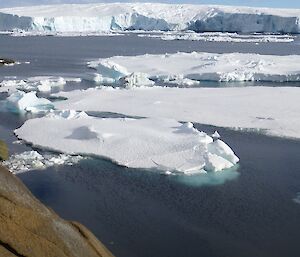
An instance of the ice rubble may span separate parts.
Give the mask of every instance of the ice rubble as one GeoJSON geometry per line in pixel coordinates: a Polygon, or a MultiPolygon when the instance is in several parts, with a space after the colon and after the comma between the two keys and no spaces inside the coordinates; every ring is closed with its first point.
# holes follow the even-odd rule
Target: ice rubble
{"type": "Polygon", "coordinates": [[[143,30],[147,31],[160,30],[192,30],[198,32],[208,31],[227,32],[240,32],[244,33],[257,32],[290,33],[299,33],[300,29],[299,22],[300,10],[296,9],[282,9],[260,8],[221,6],[190,5],[147,3],[104,3],[100,4],[38,6],[14,8],[0,9],[0,31],[10,31],[16,29],[27,31],[48,32],[62,32],[66,33],[75,32],[93,32],[117,30],[143,30]]]}
{"type": "Polygon", "coordinates": [[[26,93],[21,91],[17,91],[13,93],[6,99],[6,108],[11,111],[14,112],[27,112],[38,113],[47,112],[51,109],[53,109],[53,104],[48,100],[44,98],[39,98],[36,96],[36,92],[32,92],[26,93]]]}
{"type": "Polygon", "coordinates": [[[0,92],[12,92],[18,90],[24,91],[27,92],[33,91],[44,92],[51,92],[52,90],[62,88],[68,82],[74,82],[78,83],[81,82],[81,78],[65,78],[61,77],[45,76],[41,76],[39,77],[30,77],[26,79],[19,80],[13,79],[4,80],[0,82],[0,92]]]}
{"type": "Polygon", "coordinates": [[[7,160],[1,163],[5,166],[12,172],[15,174],[37,169],[44,169],[48,167],[59,165],[73,165],[86,158],[85,157],[79,156],[74,156],[63,154],[45,153],[41,154],[36,151],[29,151],[13,155],[7,160]]]}
{"type": "Polygon", "coordinates": [[[129,90],[107,88],[77,91],[60,93],[56,95],[69,99],[55,103],[55,107],[59,109],[73,109],[85,111],[105,112],[120,113],[132,116],[149,117],[157,117],[172,118],[179,121],[190,121],[223,127],[260,130],[271,135],[300,138],[300,107],[299,103],[300,95],[300,89],[296,87],[257,87],[231,88],[163,88],[159,87],[147,88],[137,88],[129,90]]]}
{"type": "Polygon", "coordinates": [[[92,68],[101,76],[107,80],[118,81],[123,77],[134,72],[144,73],[150,80],[167,82],[168,83],[173,81],[177,78],[186,79],[196,81],[224,81],[228,82],[233,81],[268,81],[277,82],[300,81],[300,55],[281,56],[253,54],[237,53],[222,54],[212,53],[205,53],[199,52],[185,53],[179,52],[174,54],[154,55],[147,54],[136,56],[117,56],[89,62],[88,67],[92,68]]]}
{"type": "Polygon", "coordinates": [[[83,113],[76,113],[73,111],[68,111],[61,114],[58,112],[51,112],[48,116],[29,120],[20,128],[15,130],[15,134],[20,138],[33,144],[34,146],[53,150],[68,154],[79,154],[99,156],[108,158],[125,167],[156,169],[169,172],[179,172],[187,174],[212,171],[218,171],[233,167],[239,160],[230,147],[220,140],[215,141],[208,135],[195,129],[192,123],[188,123],[182,124],[172,119],[154,118],[139,119],[117,118],[107,118],[107,119],[91,117],[83,113]],[[31,132],[34,127],[34,133],[31,132]]]}
{"type": "Polygon", "coordinates": [[[167,32],[151,34],[139,34],[138,37],[144,37],[155,38],[169,41],[176,40],[202,41],[213,42],[222,42],[245,43],[288,43],[294,41],[294,37],[290,35],[268,35],[260,34],[248,35],[244,35],[236,33],[209,32],[200,33],[196,33],[192,31],[185,31],[181,32],[175,31],[177,32],[167,32]]]}

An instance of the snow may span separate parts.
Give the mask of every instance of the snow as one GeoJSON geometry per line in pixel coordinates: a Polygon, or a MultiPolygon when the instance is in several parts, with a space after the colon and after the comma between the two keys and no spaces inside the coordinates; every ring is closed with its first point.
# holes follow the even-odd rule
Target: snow
{"type": "Polygon", "coordinates": [[[259,32],[288,33],[299,33],[300,29],[299,23],[300,9],[283,9],[261,8],[240,7],[209,5],[162,4],[158,3],[100,3],[98,4],[87,4],[81,5],[71,4],[44,6],[37,6],[13,8],[0,9],[0,31],[22,30],[27,31],[35,31],[43,33],[48,32],[52,33],[55,32],[70,33],[75,32],[102,32],[114,30],[118,31],[131,30],[143,30],[147,31],[160,30],[164,31],[171,30],[191,30],[199,32],[208,31],[231,32],[240,32],[244,33],[259,32]]]}
{"type": "Polygon", "coordinates": [[[157,80],[165,82],[176,82],[176,78],[187,79],[197,81],[248,81],[271,81],[275,82],[296,81],[300,81],[300,55],[281,56],[253,54],[237,53],[222,54],[212,53],[205,53],[199,52],[185,53],[179,52],[174,54],[154,55],[148,54],[136,56],[117,56],[89,62],[87,66],[95,70],[99,74],[107,80],[116,81],[125,76],[131,73],[136,72],[144,73],[152,80],[157,80]]]}
{"type": "Polygon", "coordinates": [[[28,151],[22,153],[13,155],[7,160],[1,163],[5,166],[12,172],[15,174],[17,174],[28,171],[38,169],[45,169],[52,166],[59,165],[73,165],[86,158],[79,156],[73,156],[64,154],[44,153],[42,154],[36,151],[28,151]]]}
{"type": "Polygon", "coordinates": [[[23,126],[15,131],[16,135],[23,140],[32,144],[37,147],[49,149],[68,154],[80,154],[104,157],[110,159],[123,166],[135,168],[144,168],[185,174],[204,173],[210,171],[219,171],[225,169],[232,168],[239,160],[232,150],[225,143],[221,141],[217,143],[209,136],[205,132],[200,132],[194,128],[192,123],[188,123],[182,124],[172,119],[158,118],[135,119],[121,118],[94,118],[82,113],[75,115],[72,111],[61,115],[57,112],[52,112],[47,117],[33,119],[26,121],[23,126]],[[211,154],[215,158],[210,158],[211,154]],[[209,159],[209,163],[205,162],[209,159]]]}
{"type": "Polygon", "coordinates": [[[53,104],[48,100],[44,98],[39,98],[36,96],[36,92],[32,92],[26,93],[21,91],[17,91],[13,93],[6,99],[6,108],[11,111],[14,112],[27,112],[38,113],[47,112],[51,109],[53,108],[53,104]]]}
{"type": "Polygon", "coordinates": [[[294,36],[288,35],[266,35],[262,34],[248,35],[244,35],[236,33],[212,32],[197,33],[190,31],[181,32],[175,31],[177,32],[165,32],[157,34],[139,34],[138,37],[145,37],[154,38],[171,41],[174,40],[184,40],[195,41],[218,42],[223,42],[244,43],[288,43],[294,41],[294,36]]]}
{"type": "Polygon", "coordinates": [[[222,127],[228,127],[238,129],[250,129],[266,133],[270,135],[296,138],[300,138],[300,107],[299,103],[300,95],[300,88],[294,87],[268,87],[218,88],[169,88],[154,87],[150,88],[136,88],[129,90],[108,88],[81,90],[71,92],[59,93],[58,95],[69,99],[55,103],[55,107],[59,109],[72,109],[86,111],[120,113],[132,116],[171,118],[180,121],[190,121],[222,127]]]}

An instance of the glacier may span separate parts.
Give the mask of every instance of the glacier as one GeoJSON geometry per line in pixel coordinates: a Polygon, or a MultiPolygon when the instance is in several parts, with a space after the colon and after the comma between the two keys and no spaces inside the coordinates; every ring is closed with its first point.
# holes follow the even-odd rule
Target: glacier
{"type": "Polygon", "coordinates": [[[0,9],[0,31],[8,31],[17,30],[41,32],[88,32],[137,30],[152,31],[156,30],[167,31],[192,30],[196,32],[228,32],[251,33],[257,32],[264,33],[300,33],[300,25],[299,21],[300,13],[300,9],[282,9],[239,7],[208,5],[172,4],[148,3],[102,3],[100,4],[66,4],[46,6],[39,6],[12,8],[0,9]]]}
{"type": "Polygon", "coordinates": [[[190,82],[207,81],[234,82],[237,81],[260,81],[279,82],[300,81],[300,55],[281,56],[252,54],[236,53],[225,54],[196,52],[188,53],[179,52],[174,54],[170,54],[156,55],[148,54],[136,56],[117,56],[88,62],[88,67],[92,69],[107,81],[118,81],[123,77],[125,77],[132,73],[137,72],[145,74],[150,80],[168,83],[183,84],[185,79],[188,84],[194,84],[190,82]]]}
{"type": "MultiPolygon", "coordinates": [[[[44,117],[27,120],[21,127],[15,130],[15,134],[21,139],[37,147],[71,155],[78,154],[104,157],[112,160],[120,165],[133,168],[142,168],[158,170],[170,175],[180,173],[191,175],[197,173],[217,172],[234,167],[239,161],[239,159],[228,145],[219,139],[215,140],[205,133],[196,130],[190,122],[182,124],[172,119],[162,118],[148,118],[142,119],[120,118],[101,118],[91,117],[82,112],[64,111],[60,114],[59,111],[53,111],[44,117]]],[[[40,163],[39,158],[36,162],[40,163]]]]}

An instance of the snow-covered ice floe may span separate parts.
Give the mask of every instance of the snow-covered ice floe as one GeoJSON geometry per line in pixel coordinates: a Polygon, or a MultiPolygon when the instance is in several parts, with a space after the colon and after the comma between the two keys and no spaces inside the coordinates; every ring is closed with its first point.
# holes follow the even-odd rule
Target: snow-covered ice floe
{"type": "Polygon", "coordinates": [[[23,112],[40,113],[44,113],[54,108],[52,102],[44,98],[40,98],[36,96],[36,92],[32,92],[26,93],[22,91],[16,91],[11,94],[5,101],[5,105],[8,110],[12,112],[23,112]]]}
{"type": "Polygon", "coordinates": [[[254,129],[271,135],[295,138],[300,138],[300,106],[299,102],[300,96],[300,88],[294,87],[254,87],[232,88],[168,88],[155,87],[151,88],[137,88],[129,90],[114,89],[112,88],[92,89],[77,91],[60,93],[57,95],[69,99],[55,103],[55,107],[59,109],[73,109],[85,111],[102,112],[120,113],[132,116],[147,117],[155,117],[172,118],[179,121],[190,121],[222,127],[227,127],[239,129],[254,129]]]}
{"type": "Polygon", "coordinates": [[[235,53],[223,54],[198,52],[186,53],[179,52],[174,54],[154,55],[148,54],[136,56],[118,56],[92,61],[88,63],[88,67],[94,69],[104,81],[109,81],[118,84],[122,78],[129,76],[134,73],[144,74],[145,78],[155,81],[160,81],[168,83],[183,84],[183,78],[189,82],[210,81],[230,82],[239,81],[268,81],[277,82],[300,81],[300,55],[281,56],[253,54],[235,53]]]}
{"type": "Polygon", "coordinates": [[[176,40],[200,41],[213,42],[223,42],[244,43],[288,43],[293,42],[295,37],[290,35],[273,35],[257,34],[245,35],[236,33],[212,32],[196,33],[192,31],[180,32],[166,32],[154,34],[139,34],[138,37],[144,37],[155,38],[169,41],[176,40]]]}
{"type": "Polygon", "coordinates": [[[37,169],[45,169],[52,166],[61,165],[73,165],[86,158],[78,155],[75,156],[63,154],[45,153],[42,154],[36,151],[28,151],[19,154],[14,154],[7,160],[3,162],[2,161],[2,165],[6,166],[9,170],[15,174],[37,169]]]}
{"type": "Polygon", "coordinates": [[[299,23],[300,9],[281,9],[220,6],[214,5],[210,6],[198,5],[146,3],[99,3],[101,4],[67,5],[36,6],[0,9],[0,31],[10,31],[14,30],[33,31],[40,32],[41,35],[56,32],[64,33],[77,32],[87,32],[110,31],[141,30],[150,31],[159,30],[163,31],[174,30],[192,30],[198,32],[239,32],[243,33],[260,32],[287,33],[299,33],[300,29],[299,23]]]}
{"type": "Polygon", "coordinates": [[[55,111],[42,118],[31,119],[25,122],[23,126],[14,132],[21,139],[32,144],[37,147],[56,151],[67,154],[78,154],[105,157],[112,160],[118,164],[126,167],[139,168],[155,169],[166,172],[170,174],[179,172],[187,174],[202,173],[213,171],[220,171],[226,169],[232,168],[239,160],[230,147],[221,140],[214,140],[204,132],[200,132],[194,128],[192,123],[186,123],[182,124],[172,119],[156,118],[137,119],[121,118],[99,118],[91,117],[84,113],[79,113],[72,111],[63,111],[62,113],[55,111]]]}
{"type": "Polygon", "coordinates": [[[65,78],[61,77],[45,76],[41,76],[39,77],[31,77],[24,79],[19,80],[15,79],[10,79],[4,80],[0,82],[0,92],[12,92],[18,90],[24,91],[27,92],[33,91],[42,92],[50,92],[55,89],[59,89],[63,87],[68,82],[77,82],[77,83],[81,82],[81,78],[65,78]]]}

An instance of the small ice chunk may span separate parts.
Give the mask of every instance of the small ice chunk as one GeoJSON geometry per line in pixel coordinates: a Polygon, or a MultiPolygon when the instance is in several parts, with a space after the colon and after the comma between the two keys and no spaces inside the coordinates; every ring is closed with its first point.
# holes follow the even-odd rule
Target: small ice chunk
{"type": "Polygon", "coordinates": [[[153,86],[155,83],[151,80],[148,78],[147,74],[139,72],[134,72],[129,75],[123,77],[119,79],[119,84],[129,89],[130,88],[146,86],[153,86]]]}
{"type": "Polygon", "coordinates": [[[208,151],[213,154],[215,154],[218,156],[222,157],[232,163],[235,164],[239,161],[239,159],[234,153],[232,149],[225,143],[219,139],[209,144],[208,145],[208,151]]]}
{"type": "Polygon", "coordinates": [[[212,135],[213,138],[216,139],[220,138],[221,137],[219,133],[217,132],[219,131],[215,131],[212,135]]]}
{"type": "Polygon", "coordinates": [[[41,112],[46,112],[54,108],[53,104],[48,100],[44,98],[39,98],[36,96],[36,92],[32,92],[26,93],[21,91],[17,91],[13,93],[6,99],[6,103],[7,109],[13,112],[21,112],[23,111],[36,113],[41,112]]]}
{"type": "Polygon", "coordinates": [[[233,163],[220,156],[216,154],[213,154],[211,153],[209,151],[205,157],[205,169],[206,171],[210,171],[217,172],[226,169],[231,168],[235,165],[233,163]]]}

